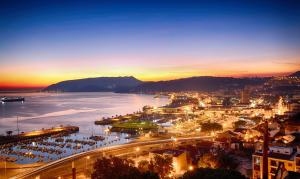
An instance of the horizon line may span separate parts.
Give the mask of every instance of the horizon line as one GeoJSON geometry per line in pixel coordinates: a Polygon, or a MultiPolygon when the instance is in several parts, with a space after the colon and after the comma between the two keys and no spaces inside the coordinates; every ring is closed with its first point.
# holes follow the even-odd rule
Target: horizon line
{"type": "Polygon", "coordinates": [[[138,80],[145,82],[153,82],[166,81],[182,79],[197,77],[222,77],[241,78],[261,78],[274,77],[287,76],[294,73],[295,72],[278,72],[280,73],[276,73],[256,74],[252,73],[239,75],[238,74],[234,75],[204,75],[194,76],[169,78],[157,80],[141,80],[132,75],[116,76],[104,76],[92,77],[68,79],[53,83],[45,85],[0,85],[0,91],[2,92],[5,90],[9,91],[10,90],[37,90],[45,88],[49,86],[50,85],[58,83],[65,81],[78,80],[82,79],[97,78],[106,77],[111,78],[116,77],[114,78],[121,77],[133,77],[137,79],[138,80]]]}

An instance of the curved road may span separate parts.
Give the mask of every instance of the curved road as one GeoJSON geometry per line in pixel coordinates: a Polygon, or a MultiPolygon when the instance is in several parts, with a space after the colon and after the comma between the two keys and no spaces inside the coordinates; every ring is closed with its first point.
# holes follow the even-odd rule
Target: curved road
{"type": "Polygon", "coordinates": [[[86,178],[84,174],[90,174],[92,169],[92,164],[99,158],[110,155],[121,156],[128,155],[133,157],[141,154],[145,152],[161,148],[174,144],[174,142],[178,143],[185,142],[191,142],[202,139],[208,139],[212,137],[204,136],[202,137],[195,137],[177,138],[176,141],[173,139],[151,140],[152,141],[137,142],[100,148],[85,152],[79,153],[47,164],[35,169],[31,171],[25,172],[13,177],[13,179],[26,178],[38,179],[57,178],[72,178],[72,168],[75,167],[76,169],[76,178],[86,178]]]}

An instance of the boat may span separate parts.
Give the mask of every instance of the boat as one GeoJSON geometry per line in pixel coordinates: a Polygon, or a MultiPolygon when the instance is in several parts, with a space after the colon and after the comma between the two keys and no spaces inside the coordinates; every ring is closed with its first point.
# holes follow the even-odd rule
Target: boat
{"type": "Polygon", "coordinates": [[[23,97],[2,97],[1,99],[0,97],[0,102],[4,103],[7,102],[24,102],[25,100],[25,98],[23,97]]]}

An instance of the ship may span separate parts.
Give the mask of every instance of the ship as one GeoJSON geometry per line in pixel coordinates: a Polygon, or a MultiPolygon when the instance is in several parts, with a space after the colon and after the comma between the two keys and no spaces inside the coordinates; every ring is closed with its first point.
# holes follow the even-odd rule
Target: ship
{"type": "Polygon", "coordinates": [[[1,99],[0,97],[0,102],[4,103],[7,102],[24,102],[25,100],[25,98],[23,97],[2,97],[1,99]]]}

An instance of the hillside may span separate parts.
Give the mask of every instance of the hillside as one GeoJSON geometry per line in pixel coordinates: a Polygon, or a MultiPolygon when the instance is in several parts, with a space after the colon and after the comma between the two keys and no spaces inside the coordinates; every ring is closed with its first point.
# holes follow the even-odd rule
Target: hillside
{"type": "Polygon", "coordinates": [[[154,82],[147,82],[143,83],[135,88],[133,91],[136,92],[143,92],[172,91],[176,92],[177,91],[214,91],[222,89],[238,89],[242,88],[247,85],[260,85],[267,81],[267,80],[271,78],[241,78],[221,77],[202,76],[200,77],[196,77],[186,78],[174,80],[154,82]]]}
{"type": "Polygon", "coordinates": [[[300,77],[300,71],[296,71],[298,72],[295,72],[288,76],[291,77],[300,77]]]}
{"type": "Polygon", "coordinates": [[[142,82],[133,77],[100,77],[96,78],[90,78],[74,80],[63,81],[56,84],[51,85],[44,89],[43,91],[52,91],[73,92],[128,92],[129,90],[134,88],[141,84],[142,82]]]}
{"type": "Polygon", "coordinates": [[[240,89],[247,85],[261,85],[271,78],[243,78],[221,77],[202,76],[200,77],[194,77],[178,79],[174,80],[153,82],[143,82],[133,77],[110,77],[88,78],[84,79],[63,81],[56,84],[51,85],[44,89],[44,91],[51,91],[74,92],[123,92],[146,93],[150,92],[177,91],[216,91],[222,89],[240,89]]]}

